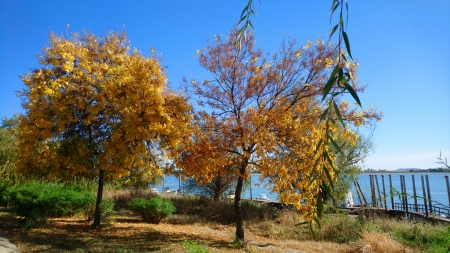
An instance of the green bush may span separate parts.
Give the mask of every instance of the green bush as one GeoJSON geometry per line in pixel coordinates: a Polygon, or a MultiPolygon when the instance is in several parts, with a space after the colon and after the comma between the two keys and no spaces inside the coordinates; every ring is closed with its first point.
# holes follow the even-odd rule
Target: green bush
{"type": "Polygon", "coordinates": [[[61,185],[45,183],[40,183],[32,182],[26,184],[14,186],[7,189],[4,193],[3,200],[10,203],[10,211],[15,215],[21,217],[25,225],[45,222],[48,218],[55,217],[72,216],[76,213],[85,209],[88,204],[94,201],[95,203],[95,196],[90,192],[84,190],[78,187],[68,187],[61,185]]]}
{"type": "MultiPolygon", "coordinates": [[[[110,200],[102,200],[101,207],[101,218],[100,218],[102,222],[110,222],[113,220],[111,216],[117,213],[114,210],[115,202],[114,202],[110,200]]],[[[86,219],[90,221],[94,219],[95,210],[96,206],[96,201],[92,201],[94,202],[89,203],[84,210],[84,214],[86,219]]]]}
{"type": "Polygon", "coordinates": [[[141,198],[135,198],[131,200],[128,204],[129,208],[133,211],[140,214],[145,221],[151,223],[156,224],[160,223],[161,220],[165,218],[171,217],[176,210],[175,206],[173,205],[172,201],[168,200],[164,200],[158,197],[148,200],[141,198]]]}

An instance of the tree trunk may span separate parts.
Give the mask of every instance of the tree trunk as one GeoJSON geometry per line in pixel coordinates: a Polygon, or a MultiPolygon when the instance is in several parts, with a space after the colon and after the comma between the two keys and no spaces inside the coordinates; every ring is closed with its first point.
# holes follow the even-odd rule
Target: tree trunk
{"type": "Polygon", "coordinates": [[[243,162],[239,171],[238,179],[236,187],[234,202],[235,211],[236,217],[236,238],[243,242],[244,240],[244,225],[242,212],[240,200],[241,200],[241,195],[243,184],[245,172],[246,166],[247,168],[248,161],[246,158],[243,162]]]}
{"type": "Polygon", "coordinates": [[[101,212],[101,206],[103,189],[104,181],[104,170],[100,170],[99,176],[98,187],[97,197],[96,206],[94,217],[94,221],[93,226],[94,229],[98,229],[100,228],[101,212]]]}

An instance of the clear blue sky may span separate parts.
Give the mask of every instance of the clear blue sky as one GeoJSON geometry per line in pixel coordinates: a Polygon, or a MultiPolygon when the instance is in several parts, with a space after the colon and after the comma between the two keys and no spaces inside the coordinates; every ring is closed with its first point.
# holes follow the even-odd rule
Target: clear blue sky
{"type": "MultiPolygon", "coordinates": [[[[348,30],[353,52],[360,65],[358,78],[361,83],[369,85],[369,89],[361,97],[364,107],[376,104],[378,109],[384,112],[384,118],[376,130],[376,150],[366,162],[366,166],[373,169],[422,168],[436,167],[435,161],[441,149],[443,156],[450,158],[450,0],[419,1],[415,0],[349,1],[350,12],[348,30]]],[[[147,54],[152,46],[163,55],[164,65],[168,67],[169,80],[173,89],[179,87],[183,76],[201,79],[207,75],[194,57],[196,50],[205,47],[207,38],[213,38],[214,34],[227,34],[236,22],[247,1],[216,1],[206,0],[178,1],[174,0],[156,1],[45,1],[1,0],[0,8],[0,117],[11,117],[14,113],[22,112],[19,99],[15,97],[15,91],[24,88],[19,76],[38,66],[35,55],[40,53],[40,48],[47,45],[49,31],[66,34],[66,24],[70,24],[69,32],[91,31],[97,35],[105,35],[107,30],[121,30],[124,26],[132,45],[147,54]]],[[[325,39],[331,26],[329,22],[329,8],[332,0],[310,1],[275,1],[264,0],[255,2],[257,15],[253,21],[257,45],[268,51],[277,51],[281,36],[296,38],[303,45],[308,39],[315,40],[319,34],[325,39]]]]}

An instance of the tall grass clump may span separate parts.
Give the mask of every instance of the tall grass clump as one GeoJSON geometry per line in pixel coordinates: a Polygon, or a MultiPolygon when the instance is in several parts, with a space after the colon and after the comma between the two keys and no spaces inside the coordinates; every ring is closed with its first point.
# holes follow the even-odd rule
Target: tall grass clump
{"type": "Polygon", "coordinates": [[[326,241],[341,243],[346,243],[358,241],[361,237],[364,230],[364,225],[357,219],[351,218],[345,215],[338,214],[336,215],[328,215],[323,218],[320,223],[320,228],[316,232],[316,239],[326,241]]]}
{"type": "Polygon", "coordinates": [[[150,199],[157,196],[157,194],[151,192],[150,189],[132,188],[123,188],[125,189],[111,190],[105,191],[103,197],[105,200],[109,200],[114,201],[115,205],[115,210],[127,209],[128,208],[128,204],[132,199],[137,198],[150,199]]]}

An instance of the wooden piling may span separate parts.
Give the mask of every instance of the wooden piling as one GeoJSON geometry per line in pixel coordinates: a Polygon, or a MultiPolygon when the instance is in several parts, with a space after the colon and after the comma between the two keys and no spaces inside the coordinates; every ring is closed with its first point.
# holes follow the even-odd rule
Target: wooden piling
{"type": "Polygon", "coordinates": [[[385,190],[385,186],[384,175],[381,175],[382,179],[383,193],[384,204],[385,210],[387,210],[387,206],[386,195],[387,197],[385,190]]]}
{"type": "Polygon", "coordinates": [[[401,197],[402,209],[405,209],[404,191],[403,182],[403,175],[400,175],[400,187],[401,197]]]}
{"type": "Polygon", "coordinates": [[[362,191],[358,181],[357,182],[357,178],[356,181],[353,182],[356,182],[357,188],[358,188],[362,198],[364,202],[364,205],[368,206],[366,205],[368,204],[363,192],[362,191]]]}
{"type": "Polygon", "coordinates": [[[353,182],[355,188],[355,192],[356,191],[359,202],[359,203],[362,207],[363,203],[362,205],[362,200],[358,189],[357,186],[356,181],[357,179],[355,178],[353,182]]]}
{"type": "Polygon", "coordinates": [[[405,208],[406,214],[406,218],[409,218],[409,214],[408,201],[407,195],[406,184],[405,176],[403,175],[402,181],[403,180],[404,196],[405,208]]]}
{"type": "Polygon", "coordinates": [[[412,179],[413,191],[414,197],[415,211],[418,212],[417,196],[416,192],[415,179],[414,175],[412,175],[412,179]]]}
{"type": "Polygon", "coordinates": [[[378,179],[377,175],[375,175],[375,180],[378,194],[379,202],[380,207],[384,207],[382,205],[382,202],[380,190],[379,186],[378,179]]]}
{"type": "Polygon", "coordinates": [[[394,201],[393,194],[392,179],[391,174],[389,174],[390,188],[390,193],[391,201],[392,209],[394,209],[394,201]]]}
{"type": "Polygon", "coordinates": [[[425,187],[424,178],[422,174],[421,179],[423,192],[423,196],[425,209],[426,217],[429,217],[428,209],[427,204],[427,197],[425,187]]]}
{"type": "Polygon", "coordinates": [[[372,203],[372,207],[377,207],[377,203],[375,193],[376,195],[375,191],[374,180],[374,176],[372,173],[370,176],[370,181],[371,193],[372,203]]]}
{"type": "Polygon", "coordinates": [[[449,180],[449,176],[445,175],[445,177],[447,189],[449,204],[450,207],[450,189],[449,180]]]}
{"type": "Polygon", "coordinates": [[[430,189],[428,175],[425,175],[426,183],[427,191],[428,195],[428,199],[429,205],[430,214],[433,214],[432,203],[431,195],[430,193],[430,189]]]}

